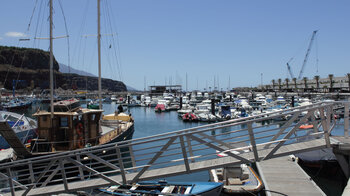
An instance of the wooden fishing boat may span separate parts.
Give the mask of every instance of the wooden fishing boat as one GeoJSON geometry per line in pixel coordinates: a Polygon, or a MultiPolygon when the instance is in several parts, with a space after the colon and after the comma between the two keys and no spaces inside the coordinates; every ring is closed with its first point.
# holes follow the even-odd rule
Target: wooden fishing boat
{"type": "Polygon", "coordinates": [[[103,145],[103,144],[116,142],[132,138],[134,127],[133,118],[129,115],[122,113],[103,116],[103,110],[93,109],[81,108],[78,100],[74,99],[62,101],[54,103],[54,108],[53,117],[51,121],[51,111],[38,111],[32,115],[37,118],[38,123],[37,134],[38,138],[32,140],[30,151],[34,154],[42,154],[59,152],[83,148],[88,146],[103,145]]]}

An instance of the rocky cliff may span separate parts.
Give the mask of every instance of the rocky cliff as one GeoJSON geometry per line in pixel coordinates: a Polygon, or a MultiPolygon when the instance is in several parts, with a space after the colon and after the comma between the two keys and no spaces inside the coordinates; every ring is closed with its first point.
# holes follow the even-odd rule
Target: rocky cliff
{"type": "MultiPolygon", "coordinates": [[[[0,85],[7,89],[12,89],[12,83],[15,79],[17,82],[16,89],[26,88],[31,89],[37,88],[44,89],[49,89],[49,52],[37,49],[0,46],[0,85]]],[[[74,74],[63,73],[59,72],[59,63],[54,59],[54,78],[55,88],[69,89],[92,90],[98,90],[97,77],[82,76],[74,74]]],[[[125,84],[122,82],[102,78],[102,89],[117,92],[127,90],[125,84]]]]}

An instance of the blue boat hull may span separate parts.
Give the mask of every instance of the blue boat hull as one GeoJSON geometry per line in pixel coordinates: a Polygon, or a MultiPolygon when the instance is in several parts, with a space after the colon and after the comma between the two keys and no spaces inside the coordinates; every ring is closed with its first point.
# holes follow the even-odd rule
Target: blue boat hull
{"type": "Polygon", "coordinates": [[[158,182],[154,181],[146,181],[137,183],[138,187],[134,189],[131,185],[123,185],[119,187],[111,188],[112,187],[104,188],[100,188],[99,190],[107,194],[123,196],[130,195],[170,195],[168,194],[175,195],[191,195],[212,196],[216,196],[220,195],[223,185],[222,183],[208,182],[170,182],[162,181],[158,182]],[[162,193],[162,191],[173,186],[171,193],[162,193]],[[190,191],[186,190],[190,188],[190,191]]]}
{"type": "MultiPolygon", "coordinates": [[[[30,140],[37,137],[35,130],[36,129],[29,129],[27,130],[21,131],[16,133],[17,137],[23,142],[26,143],[30,143],[30,140]],[[24,142],[23,139],[25,138],[26,138],[24,142]]],[[[5,138],[0,135],[0,149],[5,149],[10,148],[10,146],[5,139],[5,138]]]]}

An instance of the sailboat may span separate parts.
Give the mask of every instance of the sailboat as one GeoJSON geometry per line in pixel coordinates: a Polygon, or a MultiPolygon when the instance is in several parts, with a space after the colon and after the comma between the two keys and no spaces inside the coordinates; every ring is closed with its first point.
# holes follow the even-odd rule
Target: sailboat
{"type": "Polygon", "coordinates": [[[99,94],[99,109],[95,109],[81,108],[79,101],[75,99],[70,99],[53,103],[53,61],[52,38],[52,0],[50,0],[50,91],[50,108],[48,111],[40,110],[32,115],[37,118],[37,138],[32,140],[29,148],[20,143],[11,132],[11,128],[7,125],[1,127],[4,132],[10,133],[6,139],[10,145],[14,144],[13,148],[18,157],[29,157],[54,153],[61,152],[110,143],[131,139],[134,131],[134,121],[131,116],[123,113],[119,113],[103,116],[101,93],[101,76],[100,29],[100,14],[99,10],[100,0],[98,0],[98,52],[99,76],[98,80],[99,94]]]}

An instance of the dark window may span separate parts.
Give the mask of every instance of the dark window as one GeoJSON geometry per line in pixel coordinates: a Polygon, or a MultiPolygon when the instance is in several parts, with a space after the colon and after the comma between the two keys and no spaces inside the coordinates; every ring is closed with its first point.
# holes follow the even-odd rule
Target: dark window
{"type": "Polygon", "coordinates": [[[68,117],[61,117],[60,120],[60,127],[68,127],[68,117]]]}

